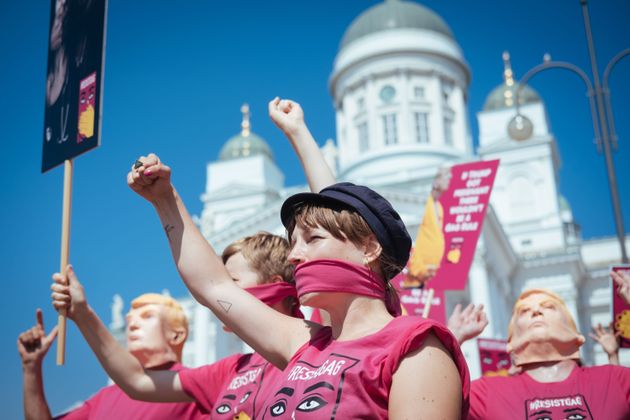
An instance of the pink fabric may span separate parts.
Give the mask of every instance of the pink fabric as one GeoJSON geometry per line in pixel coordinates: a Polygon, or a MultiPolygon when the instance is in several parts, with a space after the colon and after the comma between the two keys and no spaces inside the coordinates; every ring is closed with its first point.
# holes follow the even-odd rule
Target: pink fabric
{"type": "MultiPolygon", "coordinates": [[[[208,415],[199,404],[191,403],[153,403],[134,400],[129,397],[115,384],[102,389],[95,395],[78,408],[68,413],[60,415],[56,419],[73,420],[85,419],[96,420],[129,419],[167,420],[176,419],[207,419],[208,415]]],[[[168,370],[179,371],[180,375],[187,370],[179,364],[175,364],[168,370]]]]}
{"type": "Polygon", "coordinates": [[[320,259],[302,263],[295,268],[295,276],[297,293],[300,297],[308,293],[317,292],[328,292],[347,293],[380,299],[385,301],[388,311],[394,316],[401,315],[401,307],[396,293],[386,290],[386,282],[379,276],[368,268],[342,260],[320,259]]]}
{"type": "Polygon", "coordinates": [[[525,420],[542,418],[555,419],[573,418],[578,419],[595,419],[618,420],[630,418],[630,368],[609,365],[593,367],[576,367],[565,381],[550,383],[539,383],[525,373],[510,377],[484,377],[472,382],[470,415],[470,419],[521,419],[525,420]]]}
{"type": "Polygon", "coordinates": [[[321,314],[319,309],[315,308],[312,313],[310,320],[310,321],[323,325],[323,322],[321,314]]]}
{"type": "Polygon", "coordinates": [[[210,419],[224,419],[245,418],[242,414],[247,415],[249,419],[259,418],[258,412],[262,407],[264,400],[260,397],[268,383],[272,383],[281,372],[255,352],[254,354],[237,355],[231,356],[216,363],[185,371],[179,374],[184,391],[193,398],[207,411],[211,413],[210,419]]]}
{"type": "MultiPolygon", "coordinates": [[[[273,305],[288,297],[293,297],[297,299],[297,293],[295,285],[282,281],[284,282],[277,282],[254,286],[244,289],[261,301],[269,306],[273,305]]],[[[296,305],[294,306],[292,316],[298,318],[304,318],[304,317],[296,301],[296,305]]]]}
{"type": "Polygon", "coordinates": [[[388,417],[389,394],[394,373],[405,356],[420,347],[429,333],[433,333],[451,353],[459,372],[463,386],[462,393],[462,418],[466,418],[470,385],[468,369],[463,355],[454,337],[445,327],[433,321],[411,316],[395,318],[378,332],[355,340],[337,342],[332,337],[332,330],[325,326],[307,343],[297,351],[276,383],[266,388],[264,410],[258,414],[260,419],[286,418],[305,419],[384,419],[388,417]]]}

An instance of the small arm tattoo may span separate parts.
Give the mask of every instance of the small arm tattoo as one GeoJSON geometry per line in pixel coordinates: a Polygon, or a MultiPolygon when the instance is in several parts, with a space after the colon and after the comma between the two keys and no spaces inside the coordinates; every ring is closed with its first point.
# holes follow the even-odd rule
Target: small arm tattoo
{"type": "Polygon", "coordinates": [[[217,301],[223,310],[227,313],[228,313],[232,306],[232,303],[225,301],[221,300],[217,300],[217,301]]]}

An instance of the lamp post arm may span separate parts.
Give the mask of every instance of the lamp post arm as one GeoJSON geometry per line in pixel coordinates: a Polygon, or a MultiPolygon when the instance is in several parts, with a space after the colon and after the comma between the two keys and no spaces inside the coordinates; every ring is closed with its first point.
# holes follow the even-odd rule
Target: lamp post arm
{"type": "Polygon", "coordinates": [[[587,92],[594,129],[595,143],[599,152],[601,152],[601,142],[599,121],[597,117],[596,106],[594,99],[594,89],[590,79],[582,69],[570,63],[562,61],[552,61],[548,60],[538,65],[529,70],[519,81],[515,94],[516,111],[520,116],[520,95],[522,90],[533,76],[543,71],[550,69],[557,68],[571,71],[578,75],[584,82],[587,88],[587,92]]]}
{"type": "Polygon", "coordinates": [[[609,82],[610,73],[615,65],[624,57],[630,55],[630,48],[621,51],[612,58],[607,65],[604,71],[602,85],[608,122],[609,122],[610,133],[613,150],[617,151],[618,143],[618,139],[615,128],[614,117],[612,110],[612,105],[610,97],[609,82]]]}

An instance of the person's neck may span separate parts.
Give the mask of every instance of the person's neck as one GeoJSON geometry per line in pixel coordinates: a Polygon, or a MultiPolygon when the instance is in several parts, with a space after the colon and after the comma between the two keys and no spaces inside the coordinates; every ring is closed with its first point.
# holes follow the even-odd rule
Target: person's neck
{"type": "Polygon", "coordinates": [[[272,305],[270,305],[271,308],[285,315],[289,316],[293,316],[293,312],[290,303],[287,299],[285,299],[272,305]]]}
{"type": "Polygon", "coordinates": [[[149,350],[136,352],[133,354],[139,361],[144,368],[153,368],[168,364],[169,363],[174,363],[179,361],[179,359],[173,350],[169,348],[168,350],[166,349],[156,351],[154,350],[149,350]]]}
{"type": "Polygon", "coordinates": [[[334,338],[339,341],[345,341],[357,339],[374,333],[380,330],[393,318],[388,312],[383,301],[379,299],[343,293],[335,293],[335,298],[330,300],[332,304],[326,308],[322,308],[330,314],[333,339],[334,338]]]}
{"type": "Polygon", "coordinates": [[[521,365],[523,372],[528,375],[537,382],[545,383],[558,382],[565,380],[578,365],[576,361],[572,359],[568,360],[530,363],[531,364],[521,365]]]}

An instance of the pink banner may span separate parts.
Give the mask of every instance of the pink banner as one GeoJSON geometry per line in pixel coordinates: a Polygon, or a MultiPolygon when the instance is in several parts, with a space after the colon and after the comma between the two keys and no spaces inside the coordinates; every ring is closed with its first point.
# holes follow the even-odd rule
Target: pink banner
{"type": "Polygon", "coordinates": [[[479,353],[481,370],[482,376],[508,376],[509,369],[511,365],[511,359],[506,349],[507,344],[506,340],[480,338],[477,341],[479,353]]]}
{"type": "Polygon", "coordinates": [[[438,288],[442,290],[463,290],[467,284],[468,275],[474,256],[478,239],[482,228],[499,162],[497,159],[492,161],[481,161],[456,165],[451,168],[451,178],[449,188],[439,197],[439,202],[443,209],[443,220],[444,250],[441,262],[434,278],[430,280],[426,287],[438,288]]]}
{"type": "MultiPolygon", "coordinates": [[[[613,326],[615,332],[620,332],[620,348],[630,348],[630,305],[626,304],[617,292],[617,285],[611,278],[613,293],[613,326]]],[[[624,273],[630,276],[630,265],[620,265],[618,266],[613,266],[611,270],[620,273],[624,273]]]]}
{"type": "MultiPolygon", "coordinates": [[[[398,292],[403,310],[403,315],[422,316],[428,298],[429,288],[405,288],[404,285],[407,274],[407,268],[401,273],[391,280],[392,284],[398,292]]],[[[434,289],[431,305],[428,318],[432,319],[446,325],[446,314],[444,290],[434,289]]]]}

